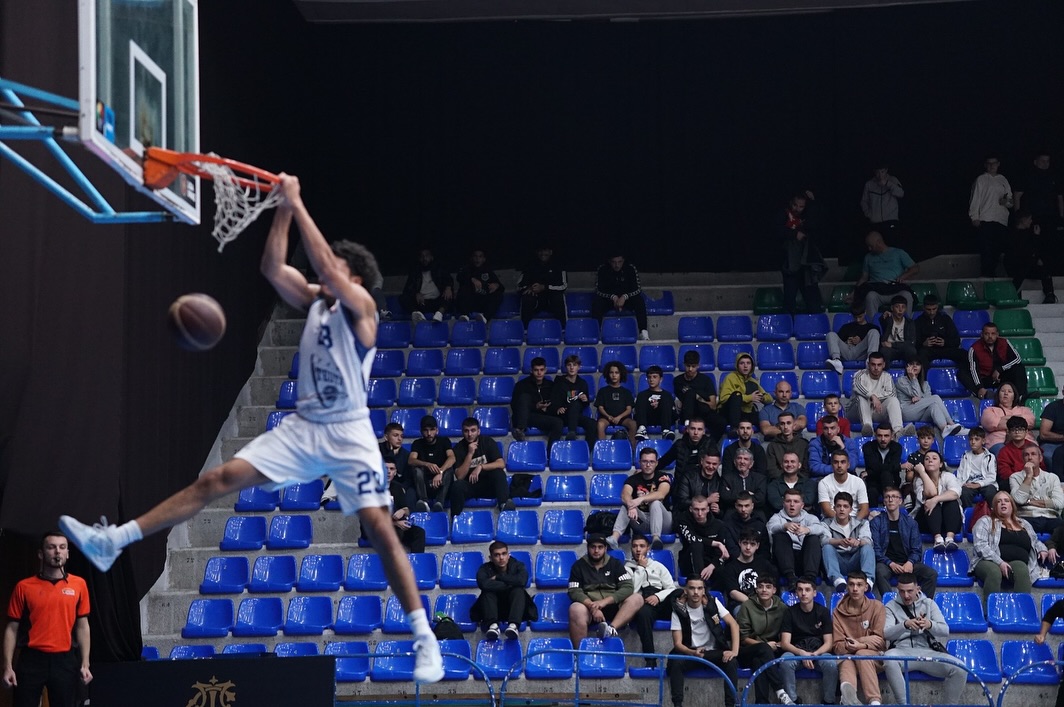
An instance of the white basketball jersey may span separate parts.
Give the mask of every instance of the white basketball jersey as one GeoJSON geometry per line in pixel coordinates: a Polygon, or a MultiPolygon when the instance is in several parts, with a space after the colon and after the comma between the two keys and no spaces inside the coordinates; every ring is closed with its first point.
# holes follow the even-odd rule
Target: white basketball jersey
{"type": "Polygon", "coordinates": [[[330,307],[320,298],[310,306],[299,349],[298,394],[297,410],[300,416],[312,421],[325,423],[360,419],[368,416],[367,389],[376,347],[367,348],[358,341],[353,328],[353,323],[339,300],[330,307]]]}

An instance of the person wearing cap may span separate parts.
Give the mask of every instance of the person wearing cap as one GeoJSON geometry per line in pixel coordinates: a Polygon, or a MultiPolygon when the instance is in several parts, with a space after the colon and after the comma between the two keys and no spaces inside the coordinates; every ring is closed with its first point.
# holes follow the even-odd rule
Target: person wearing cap
{"type": "Polygon", "coordinates": [[[880,351],[886,359],[888,367],[893,360],[901,359],[903,362],[917,357],[915,324],[908,316],[908,299],[901,295],[894,295],[890,301],[890,310],[884,313],[880,320],[881,337],[880,346],[880,351]]]}
{"type": "Polygon", "coordinates": [[[851,305],[853,320],[840,327],[837,333],[833,331],[826,332],[826,340],[829,352],[827,363],[839,374],[843,373],[843,361],[863,361],[872,352],[880,349],[880,332],[875,326],[866,320],[863,302],[854,301],[851,305]]]}
{"type": "Polygon", "coordinates": [[[620,560],[608,554],[607,538],[602,534],[597,533],[589,536],[587,543],[587,554],[577,560],[571,568],[568,585],[568,596],[571,602],[569,610],[569,633],[573,647],[579,649],[580,643],[588,634],[590,626],[595,625],[600,636],[604,638],[617,637],[617,629],[628,624],[644,604],[643,595],[635,593],[632,575],[620,560]]]}
{"type": "Polygon", "coordinates": [[[443,512],[443,500],[448,497],[451,484],[454,478],[454,468],[456,460],[450,440],[446,437],[438,434],[438,423],[433,415],[424,415],[420,422],[421,437],[413,441],[407,462],[409,466],[423,472],[427,493],[432,501],[431,508],[432,512],[443,512]]]}

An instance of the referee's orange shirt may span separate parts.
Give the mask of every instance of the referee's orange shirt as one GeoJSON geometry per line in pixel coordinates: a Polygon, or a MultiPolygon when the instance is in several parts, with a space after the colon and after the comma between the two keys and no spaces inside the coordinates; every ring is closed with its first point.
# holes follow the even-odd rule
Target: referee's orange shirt
{"type": "Polygon", "coordinates": [[[90,610],[89,598],[86,583],[79,577],[68,574],[66,578],[53,582],[38,576],[25,579],[18,583],[11,597],[7,611],[9,619],[24,623],[24,628],[28,628],[28,640],[27,647],[47,653],[61,653],[69,651],[72,646],[72,633],[76,619],[88,615],[90,610]]]}

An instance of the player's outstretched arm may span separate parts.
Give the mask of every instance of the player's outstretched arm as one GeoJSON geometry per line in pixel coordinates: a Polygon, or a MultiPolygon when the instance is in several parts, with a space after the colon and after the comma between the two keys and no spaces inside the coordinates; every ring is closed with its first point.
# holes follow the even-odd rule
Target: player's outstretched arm
{"type": "Polygon", "coordinates": [[[284,301],[294,307],[305,309],[312,303],[320,286],[310,284],[299,270],[287,264],[288,235],[292,220],[292,210],[287,203],[282,203],[276,210],[260,263],[260,271],[273,286],[284,301]]]}

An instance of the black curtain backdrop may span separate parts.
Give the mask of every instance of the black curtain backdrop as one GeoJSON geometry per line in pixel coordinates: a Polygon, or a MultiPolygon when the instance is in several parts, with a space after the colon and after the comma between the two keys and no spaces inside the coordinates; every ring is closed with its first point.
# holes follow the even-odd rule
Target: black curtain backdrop
{"type": "MultiPolygon", "coordinates": [[[[536,243],[550,242],[573,271],[593,268],[607,239],[621,243],[643,271],[775,269],[767,223],[793,189],[815,190],[826,252],[852,258],[860,251],[859,190],[877,160],[886,159],[905,186],[903,245],[919,258],[973,249],[966,226],[967,191],[989,150],[1002,157],[1005,176],[1019,178],[1037,148],[1061,156],[1063,5],[1055,0],[1020,0],[842,12],[810,16],[683,22],[319,26],[306,24],[287,0],[230,0],[201,3],[202,148],[302,177],[307,203],[327,235],[369,242],[388,273],[402,273],[419,243],[433,244],[444,262],[458,264],[472,245],[483,245],[498,267],[517,266],[536,243]]],[[[122,523],[194,478],[255,361],[255,348],[274,299],[256,268],[267,223],[258,223],[219,256],[206,225],[90,226],[7,162],[0,162],[0,296],[0,529],[1,591],[35,564],[36,537],[62,513],[122,523]],[[164,328],[165,309],[177,295],[207,291],[226,307],[230,331],[214,352],[190,355],[174,348],[164,328]]],[[[61,0],[0,0],[0,75],[69,96],[77,95],[76,4],[61,0]]],[[[165,537],[155,537],[129,550],[109,577],[89,577],[95,600],[94,653],[97,659],[132,658],[138,650],[137,602],[163,568],[165,537]]],[[[144,209],[148,204],[90,156],[76,156],[117,208],[144,209]]],[[[42,150],[19,144],[19,150],[47,164],[42,150]]],[[[75,557],[71,569],[91,574],[75,557]]]]}

